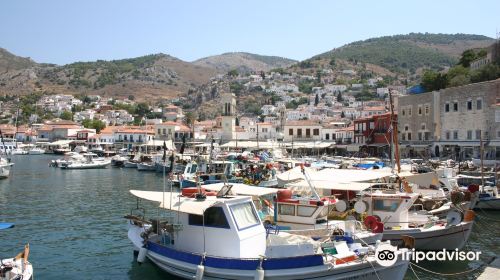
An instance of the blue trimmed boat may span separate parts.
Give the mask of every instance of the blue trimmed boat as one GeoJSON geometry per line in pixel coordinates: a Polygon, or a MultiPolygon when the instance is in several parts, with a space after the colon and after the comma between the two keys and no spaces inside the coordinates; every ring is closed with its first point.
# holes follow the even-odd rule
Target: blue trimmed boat
{"type": "Polygon", "coordinates": [[[285,233],[266,231],[259,217],[251,197],[245,196],[228,195],[228,191],[223,188],[217,193],[212,192],[204,193],[201,189],[197,192],[187,189],[179,193],[143,191],[132,190],[131,192],[136,198],[157,202],[160,208],[167,209],[163,219],[155,220],[147,220],[139,207],[126,216],[128,220],[128,236],[138,254],[137,262],[144,262],[147,258],[166,272],[185,279],[358,279],[403,279],[409,263],[402,258],[405,249],[395,251],[396,259],[392,266],[383,266],[378,263],[374,254],[377,247],[366,247],[358,243],[347,244],[344,240],[336,242],[331,240],[316,241],[309,237],[285,233]]]}

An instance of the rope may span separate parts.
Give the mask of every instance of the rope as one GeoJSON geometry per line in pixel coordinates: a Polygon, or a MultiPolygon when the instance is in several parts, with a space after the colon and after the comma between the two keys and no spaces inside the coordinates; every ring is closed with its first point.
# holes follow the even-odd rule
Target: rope
{"type": "Polygon", "coordinates": [[[413,273],[417,279],[417,280],[421,280],[420,279],[418,276],[418,275],[415,271],[412,266],[412,263],[410,263],[409,266],[413,273]]]}
{"type": "Polygon", "coordinates": [[[477,267],[476,268],[461,272],[455,273],[441,273],[432,271],[418,265],[413,263],[410,263],[410,266],[414,265],[415,266],[420,269],[424,271],[435,275],[446,276],[455,276],[472,273],[473,272],[485,266],[485,264],[484,263],[477,267]]]}

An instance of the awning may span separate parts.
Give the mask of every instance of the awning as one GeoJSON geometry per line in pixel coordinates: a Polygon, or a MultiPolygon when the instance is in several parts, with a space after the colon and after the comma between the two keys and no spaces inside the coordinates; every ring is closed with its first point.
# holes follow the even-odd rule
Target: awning
{"type": "Polygon", "coordinates": [[[175,146],[173,144],[172,140],[151,140],[144,144],[140,146],[148,146],[163,147],[165,141],[166,148],[170,150],[175,150],[175,146]]]}
{"type": "Polygon", "coordinates": [[[378,148],[387,146],[390,144],[384,143],[376,143],[367,145],[369,147],[376,147],[378,148]]]}
{"type": "Polygon", "coordinates": [[[67,146],[71,143],[76,141],[74,140],[59,140],[54,142],[48,143],[44,144],[47,146],[67,146]]]}
{"type": "MultiPolygon", "coordinates": [[[[311,182],[315,189],[343,190],[360,191],[361,191],[366,189],[374,185],[375,183],[348,182],[317,182],[313,183],[311,182]]],[[[293,188],[305,188],[309,186],[307,182],[305,181],[301,181],[297,182],[288,184],[286,185],[293,188]]]]}
{"type": "Polygon", "coordinates": [[[217,199],[213,196],[209,196],[204,200],[197,200],[193,198],[181,197],[179,193],[166,192],[148,191],[130,190],[131,194],[139,198],[160,203],[160,207],[189,214],[202,215],[206,209],[218,203],[217,199]],[[169,203],[172,202],[172,205],[169,203]]]}
{"type": "Polygon", "coordinates": [[[232,185],[231,191],[236,194],[238,195],[255,196],[263,196],[277,193],[278,189],[259,187],[238,183],[215,183],[217,184],[212,184],[204,185],[203,187],[208,190],[215,191],[220,191],[224,185],[232,185]]]}

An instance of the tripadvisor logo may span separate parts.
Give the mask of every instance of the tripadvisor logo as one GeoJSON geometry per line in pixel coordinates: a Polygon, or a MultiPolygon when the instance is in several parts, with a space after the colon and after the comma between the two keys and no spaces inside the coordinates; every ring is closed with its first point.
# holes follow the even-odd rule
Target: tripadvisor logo
{"type": "MultiPolygon", "coordinates": [[[[450,251],[443,249],[439,251],[416,251],[415,249],[411,249],[413,250],[401,252],[402,260],[408,260],[413,261],[417,263],[421,261],[466,261],[464,260],[473,261],[478,261],[481,254],[481,251],[470,251],[466,252],[464,251],[460,251],[457,249],[450,251]]],[[[389,244],[383,244],[378,246],[375,254],[377,263],[382,266],[391,266],[395,264],[397,260],[397,248],[389,244]]]]}

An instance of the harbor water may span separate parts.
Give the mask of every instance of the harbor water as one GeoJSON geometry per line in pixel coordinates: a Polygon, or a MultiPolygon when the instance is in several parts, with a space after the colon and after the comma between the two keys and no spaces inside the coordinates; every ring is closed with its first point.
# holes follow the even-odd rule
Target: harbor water
{"type": "MultiPolygon", "coordinates": [[[[136,205],[136,201],[129,193],[130,189],[162,191],[163,187],[163,177],[158,174],[128,169],[114,168],[87,170],[64,170],[49,167],[48,162],[58,157],[50,155],[38,156],[13,156],[11,160],[15,163],[10,178],[0,181],[0,221],[16,223],[14,228],[0,232],[0,258],[15,255],[22,250],[25,243],[30,243],[30,260],[33,264],[36,279],[177,279],[160,270],[149,261],[139,266],[135,261],[131,244],[128,239],[126,221],[123,217],[136,205]]],[[[477,220],[469,242],[464,250],[480,251],[483,259],[500,254],[500,213],[477,211],[477,220]]],[[[427,269],[441,273],[451,273],[475,269],[481,263],[475,262],[422,262],[418,264],[427,269]]],[[[415,267],[419,279],[448,279],[456,277],[429,274],[415,267]]],[[[478,268],[475,272],[460,276],[460,278],[475,279],[482,270],[478,268]]],[[[405,279],[417,279],[409,269],[405,279]]],[[[152,210],[154,205],[149,205],[152,210]]]]}

